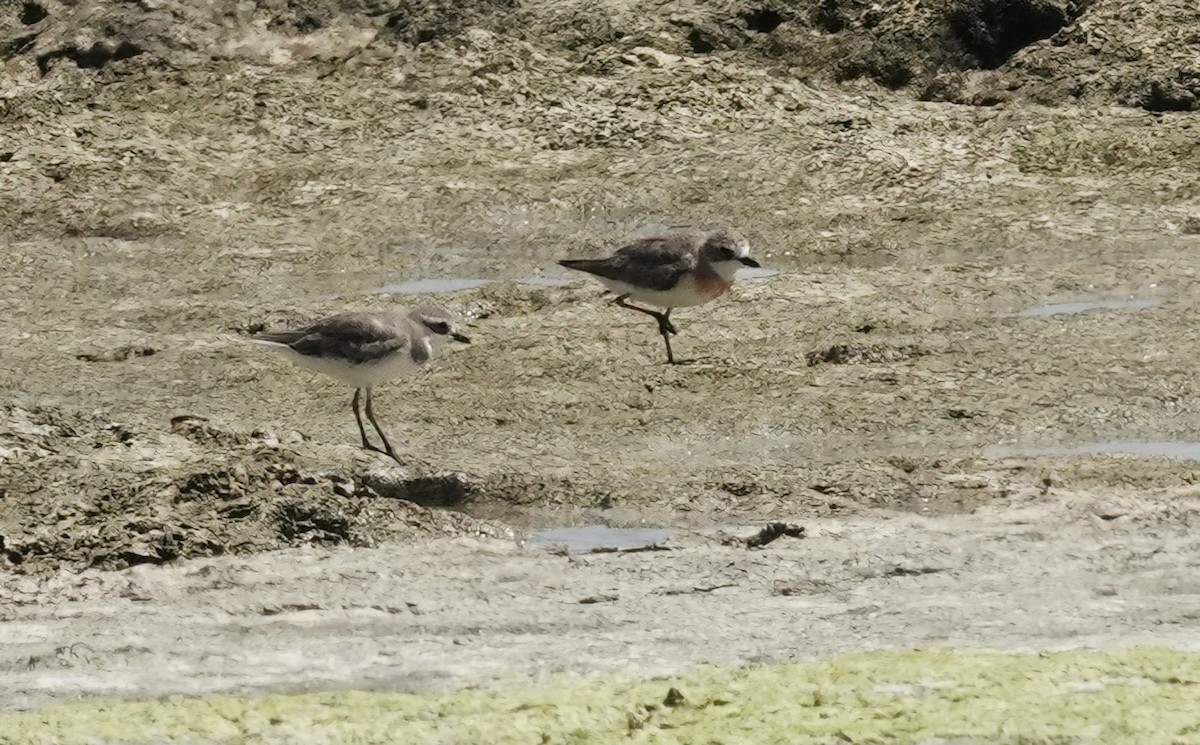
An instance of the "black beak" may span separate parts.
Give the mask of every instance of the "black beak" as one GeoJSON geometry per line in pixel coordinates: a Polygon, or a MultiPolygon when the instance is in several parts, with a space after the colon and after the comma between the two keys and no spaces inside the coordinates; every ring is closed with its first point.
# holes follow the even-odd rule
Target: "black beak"
{"type": "Polygon", "coordinates": [[[464,334],[456,331],[450,334],[451,338],[455,341],[463,343],[470,343],[470,338],[464,334]]]}
{"type": "Polygon", "coordinates": [[[744,265],[750,267],[757,268],[761,268],[761,264],[753,258],[746,256],[748,257],[739,257],[739,261],[744,265]]]}

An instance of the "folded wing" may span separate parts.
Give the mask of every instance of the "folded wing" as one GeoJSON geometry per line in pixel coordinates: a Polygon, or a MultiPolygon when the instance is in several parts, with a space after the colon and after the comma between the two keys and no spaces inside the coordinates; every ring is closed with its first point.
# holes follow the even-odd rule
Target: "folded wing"
{"type": "Polygon", "coordinates": [[[408,333],[398,333],[398,329],[386,320],[366,314],[348,313],[327,318],[300,329],[256,335],[253,340],[285,345],[301,355],[320,358],[344,360],[358,364],[380,360],[410,345],[411,339],[408,333]]]}
{"type": "Polygon", "coordinates": [[[656,291],[667,291],[674,288],[684,274],[696,268],[697,260],[687,235],[673,235],[641,239],[620,248],[609,258],[594,260],[564,260],[559,262],[562,266],[587,272],[602,277],[639,286],[656,291]]]}

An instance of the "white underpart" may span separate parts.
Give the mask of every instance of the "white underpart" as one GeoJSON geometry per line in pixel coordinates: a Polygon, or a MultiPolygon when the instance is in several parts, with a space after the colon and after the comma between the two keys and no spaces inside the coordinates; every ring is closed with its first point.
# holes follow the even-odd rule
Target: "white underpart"
{"type": "Polygon", "coordinates": [[[686,307],[698,305],[707,302],[708,298],[699,293],[691,276],[689,274],[679,281],[674,288],[666,291],[655,291],[633,285],[622,281],[605,278],[599,278],[608,288],[612,292],[619,295],[628,295],[631,300],[663,308],[686,307]]]}
{"type": "MultiPolygon", "coordinates": [[[[421,366],[413,360],[408,350],[399,350],[395,353],[378,361],[358,364],[354,364],[347,360],[316,357],[303,355],[283,344],[258,340],[250,340],[251,342],[278,352],[297,364],[315,372],[326,375],[357,388],[365,388],[372,387],[394,378],[413,373],[421,366]]],[[[422,338],[418,343],[425,345],[427,353],[432,351],[432,346],[427,338],[422,338]]]]}
{"type": "MultiPolygon", "coordinates": [[[[643,303],[663,308],[691,307],[708,302],[714,298],[702,294],[697,287],[692,274],[687,274],[672,289],[665,291],[656,291],[640,287],[618,280],[601,277],[597,277],[612,292],[619,295],[629,295],[630,299],[643,303]]],[[[711,264],[716,273],[727,282],[732,282],[741,263],[737,261],[720,261],[711,264]]]]}
{"type": "MultiPolygon", "coordinates": [[[[739,261],[733,260],[731,261],[716,261],[711,264],[718,275],[727,282],[732,282],[737,272],[745,266],[739,261]]],[[[748,250],[738,254],[740,256],[748,256],[748,250]]]]}

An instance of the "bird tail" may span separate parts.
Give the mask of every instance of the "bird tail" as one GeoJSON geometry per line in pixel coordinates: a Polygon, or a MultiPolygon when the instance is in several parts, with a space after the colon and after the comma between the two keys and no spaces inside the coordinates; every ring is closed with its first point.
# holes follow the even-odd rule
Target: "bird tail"
{"type": "Polygon", "coordinates": [[[285,343],[257,338],[252,338],[242,337],[238,340],[244,342],[259,346],[271,348],[288,347],[285,343]]]}
{"type": "Polygon", "coordinates": [[[595,268],[603,261],[592,259],[565,259],[558,261],[558,264],[566,268],[594,273],[595,268]]]}
{"type": "Polygon", "coordinates": [[[270,350],[274,353],[287,355],[295,352],[291,345],[296,339],[285,331],[275,333],[265,333],[240,337],[241,341],[270,350]]]}
{"type": "Polygon", "coordinates": [[[267,346],[289,346],[299,340],[303,335],[293,331],[283,331],[279,332],[268,332],[256,334],[245,339],[249,342],[267,346]]]}

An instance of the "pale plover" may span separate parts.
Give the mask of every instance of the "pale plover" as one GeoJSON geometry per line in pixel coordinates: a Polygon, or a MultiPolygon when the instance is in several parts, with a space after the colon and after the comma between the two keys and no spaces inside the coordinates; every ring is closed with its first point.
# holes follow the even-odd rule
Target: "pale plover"
{"type": "Polygon", "coordinates": [[[460,331],[448,313],[440,308],[426,307],[413,310],[378,313],[346,313],[330,316],[298,329],[257,334],[250,341],[280,351],[298,364],[351,385],[355,388],[352,405],[364,448],[385,454],[402,463],[373,414],[373,387],[395,377],[414,371],[429,360],[434,350],[448,339],[466,343],[471,340],[460,331]],[[383,449],[375,447],[368,438],[360,410],[360,401],[364,397],[367,417],[383,443],[383,449]]]}
{"type": "Polygon", "coordinates": [[[678,332],[669,318],[673,308],[699,305],[720,297],[732,286],[736,272],[742,267],[761,267],[749,254],[749,243],[741,234],[729,230],[705,234],[677,232],[637,240],[616,250],[611,256],[603,259],[560,260],[559,265],[594,275],[616,296],[614,304],[649,315],[658,321],[659,331],[665,341],[668,363],[676,364],[669,338],[678,332]],[[629,299],[664,308],[664,313],[627,303],[629,299]]]}

